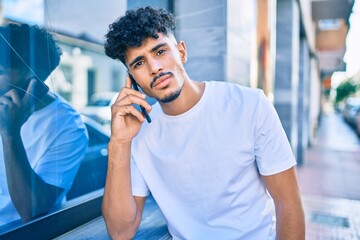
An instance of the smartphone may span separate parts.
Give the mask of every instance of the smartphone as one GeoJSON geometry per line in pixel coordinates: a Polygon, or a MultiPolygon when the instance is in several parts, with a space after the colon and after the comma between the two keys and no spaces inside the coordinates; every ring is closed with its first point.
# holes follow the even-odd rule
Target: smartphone
{"type": "Polygon", "coordinates": [[[33,92],[33,96],[32,97],[37,100],[39,100],[49,91],[49,87],[43,82],[35,77],[31,77],[26,80],[20,85],[16,86],[13,86],[14,89],[16,89],[21,99],[22,98],[23,98],[28,89],[29,84],[32,79],[35,79],[36,81],[35,88],[33,92]]]}
{"type": "MultiPolygon", "coordinates": [[[[145,117],[148,123],[152,122],[151,121],[151,118],[150,117],[143,106],[140,105],[140,108],[144,117],[145,117]]],[[[134,90],[139,91],[138,85],[135,80],[132,76],[132,75],[129,74],[130,79],[132,83],[132,86],[134,90]]]]}

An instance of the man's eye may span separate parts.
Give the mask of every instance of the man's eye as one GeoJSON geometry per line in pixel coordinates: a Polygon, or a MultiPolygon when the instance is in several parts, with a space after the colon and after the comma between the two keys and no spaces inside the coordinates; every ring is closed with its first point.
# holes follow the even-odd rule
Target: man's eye
{"type": "Polygon", "coordinates": [[[140,61],[136,63],[134,67],[136,68],[140,67],[143,63],[144,62],[140,61]]]}
{"type": "Polygon", "coordinates": [[[158,55],[164,54],[163,53],[167,50],[162,49],[158,51],[157,54],[158,55]]]}

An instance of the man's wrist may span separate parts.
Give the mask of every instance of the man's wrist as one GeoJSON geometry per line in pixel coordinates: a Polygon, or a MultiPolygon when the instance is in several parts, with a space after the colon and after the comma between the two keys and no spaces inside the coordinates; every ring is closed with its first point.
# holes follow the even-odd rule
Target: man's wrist
{"type": "Polygon", "coordinates": [[[112,144],[116,144],[127,145],[131,145],[132,139],[122,139],[116,138],[112,136],[110,136],[110,140],[109,145],[110,143],[112,144]]]}
{"type": "Polygon", "coordinates": [[[109,155],[115,154],[116,155],[120,153],[127,152],[131,150],[131,140],[127,140],[119,139],[110,138],[110,140],[108,146],[109,155]]]}

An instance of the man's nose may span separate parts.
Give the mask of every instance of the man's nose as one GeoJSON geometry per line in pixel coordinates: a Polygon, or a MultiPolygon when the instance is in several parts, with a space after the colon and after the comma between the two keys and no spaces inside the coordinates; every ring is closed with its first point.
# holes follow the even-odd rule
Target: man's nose
{"type": "Polygon", "coordinates": [[[162,71],[163,71],[163,67],[161,61],[154,59],[150,62],[150,69],[151,75],[155,75],[162,71]]]}

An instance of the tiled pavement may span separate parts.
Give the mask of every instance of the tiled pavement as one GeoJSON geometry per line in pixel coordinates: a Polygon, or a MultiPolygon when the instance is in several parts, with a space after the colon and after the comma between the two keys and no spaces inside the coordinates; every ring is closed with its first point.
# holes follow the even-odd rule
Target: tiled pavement
{"type": "Polygon", "coordinates": [[[303,195],[303,200],[306,217],[306,240],[360,240],[360,138],[356,136],[353,130],[345,123],[340,115],[330,111],[324,114],[313,145],[307,150],[305,164],[297,168],[300,188],[303,195]]]}
{"type": "Polygon", "coordinates": [[[306,216],[306,240],[360,240],[360,201],[338,198],[334,198],[315,196],[308,196],[306,195],[303,197],[306,216]]]}

